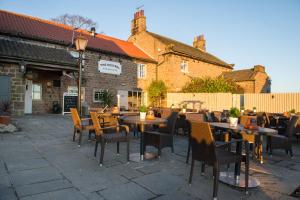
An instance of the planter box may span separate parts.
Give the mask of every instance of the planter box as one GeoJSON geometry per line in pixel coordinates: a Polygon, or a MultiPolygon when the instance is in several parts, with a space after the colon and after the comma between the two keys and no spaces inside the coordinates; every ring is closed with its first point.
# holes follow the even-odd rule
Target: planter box
{"type": "Polygon", "coordinates": [[[11,120],[11,117],[9,116],[0,116],[0,124],[5,124],[6,125],[10,124],[11,120]]]}

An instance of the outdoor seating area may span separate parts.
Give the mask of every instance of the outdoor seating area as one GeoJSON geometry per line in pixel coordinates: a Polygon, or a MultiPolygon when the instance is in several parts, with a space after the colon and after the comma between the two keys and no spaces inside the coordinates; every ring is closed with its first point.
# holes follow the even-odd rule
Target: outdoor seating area
{"type": "MultiPolygon", "coordinates": [[[[251,156],[248,139],[243,137],[232,139],[228,142],[215,140],[214,136],[219,122],[212,122],[213,126],[208,122],[203,121],[202,115],[191,114],[191,118],[187,115],[191,126],[187,129],[189,135],[175,134],[175,126],[172,119],[177,118],[177,112],[169,112],[174,115],[166,120],[158,118],[156,124],[167,123],[165,127],[158,128],[146,125],[141,129],[142,122],[138,130],[144,132],[134,136],[132,126],[126,124],[139,121],[139,116],[122,117],[122,123],[116,126],[104,127],[96,112],[92,112],[90,122],[96,130],[89,135],[89,130],[83,131],[80,148],[77,141],[81,134],[76,134],[76,141],[72,141],[74,124],[70,116],[45,115],[21,117],[14,120],[23,131],[12,134],[1,135],[0,147],[1,153],[1,199],[52,199],[65,197],[71,199],[210,199],[218,197],[220,199],[294,199],[290,195],[298,186],[298,180],[294,178],[299,175],[300,147],[295,138],[291,139],[293,150],[293,159],[283,150],[274,151],[271,157],[263,147],[264,164],[251,156]],[[235,186],[223,179],[226,174],[240,174],[240,186],[235,186]],[[173,135],[173,140],[169,141],[167,134],[173,135]],[[190,148],[191,154],[187,161],[187,153],[190,148]],[[163,148],[166,143],[169,148],[163,148]],[[140,154],[146,156],[141,159],[140,154]],[[174,134],[166,130],[172,131],[173,127],[174,134]],[[146,154],[155,154],[152,157],[146,154]],[[258,184],[254,188],[253,183],[258,184]],[[105,131],[109,129],[114,131],[105,131]]],[[[293,117],[292,122],[298,117],[293,117]]],[[[224,134],[228,132],[223,129],[224,134]]]]}

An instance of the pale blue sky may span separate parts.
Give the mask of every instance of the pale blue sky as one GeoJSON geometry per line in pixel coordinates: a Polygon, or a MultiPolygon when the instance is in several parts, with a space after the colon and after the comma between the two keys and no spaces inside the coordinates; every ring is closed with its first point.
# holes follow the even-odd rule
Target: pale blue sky
{"type": "Polygon", "coordinates": [[[266,66],[268,74],[272,77],[272,92],[300,92],[300,0],[250,0],[246,1],[240,0],[187,0],[183,1],[167,0],[111,0],[107,1],[93,0],[53,0],[49,1],[31,0],[0,0],[0,9],[7,10],[48,19],[66,13],[84,15],[98,22],[98,32],[103,31],[105,34],[126,40],[130,33],[130,22],[137,6],[144,5],[145,14],[147,18],[147,29],[152,31],[188,44],[192,44],[193,37],[200,34],[204,34],[207,41],[207,51],[215,55],[229,63],[235,63],[235,69],[249,68],[254,65],[259,64],[266,66]]]}

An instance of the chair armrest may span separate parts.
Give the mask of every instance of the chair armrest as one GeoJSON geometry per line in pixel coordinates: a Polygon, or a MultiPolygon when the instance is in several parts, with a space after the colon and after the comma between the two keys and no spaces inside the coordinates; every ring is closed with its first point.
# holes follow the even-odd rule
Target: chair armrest
{"type": "Polygon", "coordinates": [[[124,130],[125,130],[126,134],[130,133],[129,132],[129,127],[126,125],[119,125],[119,127],[124,130]]]}
{"type": "Polygon", "coordinates": [[[218,147],[228,146],[228,145],[239,142],[243,142],[243,139],[231,139],[231,140],[227,142],[223,142],[215,145],[218,147]]]}

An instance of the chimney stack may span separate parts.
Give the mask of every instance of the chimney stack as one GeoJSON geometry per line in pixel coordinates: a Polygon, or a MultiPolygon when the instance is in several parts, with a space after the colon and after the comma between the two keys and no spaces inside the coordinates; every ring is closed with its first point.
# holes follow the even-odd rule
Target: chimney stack
{"type": "Polygon", "coordinates": [[[193,43],[193,47],[203,51],[206,51],[206,41],[203,34],[199,36],[197,36],[195,37],[193,43]]]}
{"type": "Polygon", "coordinates": [[[263,72],[264,74],[265,71],[265,67],[261,65],[255,65],[253,68],[254,72],[263,72]]]}
{"type": "Polygon", "coordinates": [[[134,13],[134,18],[131,23],[131,35],[134,35],[141,32],[146,31],[146,17],[144,15],[144,10],[138,10],[138,11],[134,13]]]}

